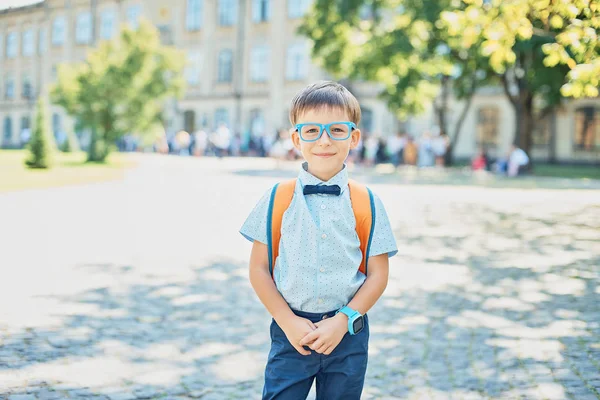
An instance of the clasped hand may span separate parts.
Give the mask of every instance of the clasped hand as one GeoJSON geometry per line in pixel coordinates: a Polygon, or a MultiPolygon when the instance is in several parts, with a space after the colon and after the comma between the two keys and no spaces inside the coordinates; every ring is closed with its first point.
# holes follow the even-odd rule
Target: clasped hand
{"type": "Polygon", "coordinates": [[[318,353],[328,355],[334,350],[341,341],[348,330],[347,325],[347,317],[339,312],[336,316],[314,323],[307,319],[296,316],[286,323],[282,328],[288,340],[297,351],[303,355],[311,355],[310,351],[308,351],[302,346],[307,346],[318,353]]]}

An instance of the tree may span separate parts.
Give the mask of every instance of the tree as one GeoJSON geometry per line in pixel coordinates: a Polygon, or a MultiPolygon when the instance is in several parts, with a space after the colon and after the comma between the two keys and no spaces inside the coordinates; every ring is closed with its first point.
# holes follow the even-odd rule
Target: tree
{"type": "MultiPolygon", "coordinates": [[[[382,83],[385,88],[382,96],[399,116],[421,113],[432,101],[442,131],[447,131],[446,104],[450,93],[469,102],[474,90],[482,84],[497,84],[503,88],[516,113],[515,142],[528,152],[531,146],[533,129],[538,121],[550,113],[560,103],[563,96],[597,96],[600,77],[599,45],[600,7],[598,1],[582,0],[559,1],[539,0],[318,0],[299,30],[313,41],[313,57],[327,70],[336,76],[365,79],[382,83]]],[[[466,113],[466,107],[457,121],[459,130],[466,113]]],[[[456,142],[457,131],[451,141],[456,142]]]]}
{"type": "Polygon", "coordinates": [[[28,144],[28,149],[31,155],[26,159],[25,164],[30,168],[51,168],[54,162],[54,154],[56,151],[56,146],[54,138],[51,132],[48,115],[47,102],[45,96],[41,95],[38,99],[36,109],[36,116],[34,129],[31,139],[28,144]]]}
{"type": "Polygon", "coordinates": [[[451,47],[446,29],[439,24],[442,13],[453,9],[455,2],[450,0],[395,1],[391,0],[318,0],[299,30],[314,42],[312,53],[317,62],[336,77],[374,81],[383,84],[384,89],[380,96],[399,118],[421,113],[432,103],[440,130],[451,138],[451,150],[457,140],[473,95],[478,87],[494,78],[487,59],[476,50],[451,47]],[[465,100],[465,105],[459,114],[454,132],[449,132],[449,101],[451,96],[465,100]]]}
{"type": "Polygon", "coordinates": [[[181,95],[184,83],[181,72],[185,64],[185,57],[183,53],[169,47],[161,45],[157,29],[146,21],[141,21],[137,32],[125,27],[117,40],[101,42],[100,46],[88,55],[86,62],[75,65],[60,65],[58,82],[52,92],[54,102],[64,107],[69,114],[78,120],[82,128],[90,128],[92,135],[88,155],[88,161],[104,161],[117,139],[128,133],[145,134],[147,129],[160,120],[164,100],[170,97],[181,95]]]}
{"type": "Polygon", "coordinates": [[[449,10],[443,13],[441,25],[447,29],[450,36],[466,49],[477,47],[479,53],[489,57],[490,67],[500,76],[502,85],[516,113],[515,144],[529,152],[532,141],[531,137],[535,124],[561,102],[561,97],[598,97],[600,82],[600,39],[597,32],[600,28],[600,2],[587,0],[554,1],[546,0],[510,1],[504,0],[463,0],[464,10],[449,10]]]}
{"type": "Polygon", "coordinates": [[[76,152],[80,151],[80,149],[77,137],[71,126],[69,126],[66,131],[66,138],[62,144],[60,150],[65,153],[76,152]]]}

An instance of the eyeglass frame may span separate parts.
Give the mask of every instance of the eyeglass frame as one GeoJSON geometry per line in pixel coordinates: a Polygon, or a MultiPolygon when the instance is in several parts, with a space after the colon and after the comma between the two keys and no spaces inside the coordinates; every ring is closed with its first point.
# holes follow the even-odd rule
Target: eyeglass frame
{"type": "Polygon", "coordinates": [[[339,121],[326,124],[314,123],[310,122],[308,123],[304,123],[296,124],[295,127],[298,133],[301,140],[305,142],[313,142],[317,141],[321,138],[324,131],[326,131],[330,139],[336,141],[340,141],[347,140],[351,135],[353,130],[357,130],[358,129],[355,123],[350,121],[339,121]],[[307,140],[302,137],[301,131],[302,127],[309,125],[318,126],[320,129],[320,133],[315,139],[307,140]],[[348,134],[345,138],[334,138],[329,130],[332,125],[339,125],[341,124],[345,125],[349,127],[348,134]]]}

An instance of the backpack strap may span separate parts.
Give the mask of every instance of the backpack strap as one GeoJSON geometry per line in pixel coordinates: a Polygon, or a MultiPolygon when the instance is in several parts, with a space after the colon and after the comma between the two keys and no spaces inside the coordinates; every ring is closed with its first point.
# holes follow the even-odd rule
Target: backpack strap
{"type": "Polygon", "coordinates": [[[269,270],[272,277],[276,258],[277,260],[279,249],[279,245],[281,234],[281,228],[283,215],[291,203],[293,197],[297,178],[291,180],[276,184],[272,190],[270,200],[267,219],[267,234],[268,244],[269,266],[269,270]]]}
{"type": "Polygon", "coordinates": [[[353,210],[356,222],[356,230],[360,243],[360,247],[363,257],[359,269],[363,274],[367,275],[367,268],[373,232],[375,225],[375,210],[373,194],[367,187],[353,180],[349,180],[350,196],[353,210]]]}

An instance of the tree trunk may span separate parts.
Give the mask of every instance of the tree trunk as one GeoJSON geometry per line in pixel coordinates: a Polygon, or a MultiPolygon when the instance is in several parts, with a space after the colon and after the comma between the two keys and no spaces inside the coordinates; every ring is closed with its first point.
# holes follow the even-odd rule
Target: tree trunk
{"type": "Polygon", "coordinates": [[[108,155],[108,147],[105,141],[102,136],[102,134],[98,132],[97,128],[95,126],[92,128],[90,145],[88,151],[87,162],[105,162],[106,158],[108,155]]]}
{"type": "Polygon", "coordinates": [[[533,97],[531,93],[525,91],[518,99],[515,105],[515,112],[516,120],[514,144],[525,151],[529,156],[532,143],[532,135],[534,119],[533,108],[533,97]]]}
{"type": "Polygon", "coordinates": [[[450,138],[450,142],[447,150],[446,155],[445,161],[447,166],[451,166],[453,163],[453,151],[455,146],[458,141],[462,126],[472,103],[476,89],[476,79],[473,77],[472,88],[466,100],[466,103],[457,122],[455,126],[455,134],[450,138]]]}

